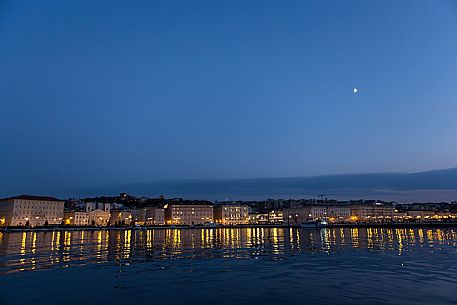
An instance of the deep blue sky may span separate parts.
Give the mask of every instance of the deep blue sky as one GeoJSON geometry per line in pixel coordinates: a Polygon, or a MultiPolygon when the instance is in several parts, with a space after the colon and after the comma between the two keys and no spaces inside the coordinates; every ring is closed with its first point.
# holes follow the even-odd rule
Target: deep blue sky
{"type": "Polygon", "coordinates": [[[75,186],[181,178],[230,178],[315,175],[348,172],[416,171],[457,166],[457,3],[451,0],[303,1],[0,1],[0,195],[30,192],[75,186]],[[352,94],[353,87],[359,88],[359,93],[352,94]]]}

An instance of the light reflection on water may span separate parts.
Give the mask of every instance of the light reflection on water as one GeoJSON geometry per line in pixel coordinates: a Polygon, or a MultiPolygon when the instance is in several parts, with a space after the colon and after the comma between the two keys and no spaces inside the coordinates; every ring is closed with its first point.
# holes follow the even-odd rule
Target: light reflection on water
{"type": "Polygon", "coordinates": [[[1,305],[18,304],[74,305],[107,303],[112,304],[216,304],[286,304],[359,305],[416,304],[457,305],[457,242],[456,229],[425,228],[421,229],[353,228],[340,228],[317,230],[285,228],[218,228],[214,229],[183,229],[71,231],[0,233],[0,301],[1,305]]]}
{"type": "Polygon", "coordinates": [[[62,231],[7,233],[0,233],[0,273],[11,273],[23,271],[99,263],[111,263],[116,264],[140,262],[174,258],[230,258],[249,259],[263,257],[279,259],[285,256],[311,252],[333,254],[343,251],[364,251],[387,252],[401,255],[406,252],[425,247],[431,251],[437,251],[441,247],[457,247],[457,233],[455,229],[426,228],[422,229],[403,228],[399,229],[375,228],[337,228],[317,230],[286,228],[218,228],[216,229],[176,229],[124,230],[74,231],[62,231]]]}

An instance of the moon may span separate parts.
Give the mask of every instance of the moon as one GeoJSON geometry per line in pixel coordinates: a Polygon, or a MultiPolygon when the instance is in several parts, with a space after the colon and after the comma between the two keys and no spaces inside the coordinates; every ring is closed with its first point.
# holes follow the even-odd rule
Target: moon
{"type": "Polygon", "coordinates": [[[358,93],[358,88],[353,88],[353,93],[358,93]]]}

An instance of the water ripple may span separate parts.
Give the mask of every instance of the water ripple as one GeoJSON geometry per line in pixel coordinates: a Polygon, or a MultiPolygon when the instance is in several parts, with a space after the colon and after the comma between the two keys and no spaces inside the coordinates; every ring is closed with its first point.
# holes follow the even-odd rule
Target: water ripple
{"type": "MultiPolygon", "coordinates": [[[[97,231],[71,231],[4,233],[0,237],[0,293],[16,303],[58,304],[59,300],[68,304],[79,304],[88,301],[71,289],[72,285],[90,290],[93,284],[113,303],[126,304],[131,299],[137,302],[148,302],[147,296],[154,291],[157,301],[191,304],[212,303],[216,298],[220,304],[240,304],[253,297],[265,304],[277,304],[287,302],[314,304],[427,304],[456,304],[457,268],[455,262],[457,258],[456,233],[453,229],[334,229],[316,230],[271,228],[217,229],[181,229],[97,231]],[[55,296],[51,299],[42,297],[34,284],[42,282],[38,270],[45,270],[50,289],[54,289],[55,296]],[[12,291],[19,289],[28,293],[11,296],[12,291]],[[161,294],[172,286],[174,294],[161,294]],[[61,285],[68,282],[69,288],[61,285]]],[[[92,302],[105,300],[94,295],[92,302]]]]}

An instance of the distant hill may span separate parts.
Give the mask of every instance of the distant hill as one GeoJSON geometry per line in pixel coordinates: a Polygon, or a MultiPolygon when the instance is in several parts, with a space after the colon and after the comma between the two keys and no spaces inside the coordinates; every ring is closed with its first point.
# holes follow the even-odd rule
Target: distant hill
{"type": "Polygon", "coordinates": [[[230,198],[289,197],[304,195],[331,194],[348,196],[362,194],[377,193],[381,190],[388,190],[401,192],[419,190],[457,190],[457,168],[414,173],[383,173],[361,174],[345,174],[305,177],[283,178],[264,178],[217,180],[171,180],[142,183],[122,184],[83,190],[78,190],[78,194],[116,194],[120,192],[126,192],[131,194],[149,196],[157,196],[161,194],[168,196],[200,198],[215,198],[219,199],[230,198]]]}

